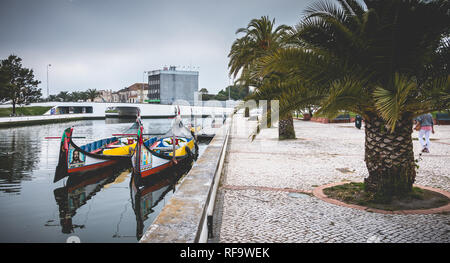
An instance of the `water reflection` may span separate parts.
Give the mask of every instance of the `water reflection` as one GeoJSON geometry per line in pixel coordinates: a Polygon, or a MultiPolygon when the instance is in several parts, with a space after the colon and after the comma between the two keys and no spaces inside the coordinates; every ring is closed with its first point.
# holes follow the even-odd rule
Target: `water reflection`
{"type": "Polygon", "coordinates": [[[134,175],[130,183],[130,189],[132,204],[136,217],[136,237],[138,241],[141,238],[145,229],[144,221],[151,224],[159,213],[167,200],[172,196],[167,194],[175,191],[176,185],[183,176],[190,170],[191,166],[180,168],[168,169],[167,171],[152,175],[152,177],[146,180],[143,185],[139,185],[135,184],[134,175]]]}
{"type": "Polygon", "coordinates": [[[31,131],[22,129],[17,130],[9,130],[1,134],[0,153],[0,191],[8,193],[20,193],[20,184],[22,180],[31,180],[30,171],[34,170],[39,159],[40,151],[40,143],[34,144],[29,144],[29,137],[31,137],[31,131]]]}
{"type": "Polygon", "coordinates": [[[96,193],[100,191],[106,185],[111,183],[123,173],[129,173],[129,171],[122,167],[118,167],[114,169],[108,168],[84,174],[78,177],[74,176],[68,178],[67,183],[64,187],[61,187],[54,190],[54,196],[59,208],[59,212],[60,224],[62,228],[62,233],[73,233],[75,228],[83,228],[86,226],[72,224],[72,219],[75,215],[77,210],[78,209],[87,203],[87,201],[94,197],[96,193]]]}

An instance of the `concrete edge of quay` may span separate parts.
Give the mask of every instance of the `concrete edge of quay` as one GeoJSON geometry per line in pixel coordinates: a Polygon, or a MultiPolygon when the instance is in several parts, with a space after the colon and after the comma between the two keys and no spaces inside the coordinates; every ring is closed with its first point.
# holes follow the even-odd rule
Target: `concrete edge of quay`
{"type": "Polygon", "coordinates": [[[39,125],[45,124],[66,122],[84,120],[105,119],[105,117],[82,114],[69,114],[65,115],[40,115],[34,116],[12,117],[4,117],[0,118],[0,128],[7,128],[24,126],[39,125]]]}
{"type": "Polygon", "coordinates": [[[144,234],[139,242],[142,243],[206,243],[211,224],[213,207],[215,202],[215,196],[222,171],[232,124],[233,116],[229,115],[223,127],[218,131],[202,155],[196,162],[192,168],[183,180],[173,196],[144,234]]]}

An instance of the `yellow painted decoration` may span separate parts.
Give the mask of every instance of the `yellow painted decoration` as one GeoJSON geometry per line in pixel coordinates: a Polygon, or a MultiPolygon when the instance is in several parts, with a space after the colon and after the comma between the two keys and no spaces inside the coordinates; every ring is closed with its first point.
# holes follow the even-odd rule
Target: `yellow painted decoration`
{"type": "Polygon", "coordinates": [[[132,154],[132,152],[134,149],[136,145],[136,143],[132,144],[116,148],[112,149],[107,149],[103,151],[103,154],[106,155],[127,155],[132,154]],[[131,148],[131,152],[130,150],[131,148]]]}
{"type": "MultiPolygon", "coordinates": [[[[175,151],[176,156],[183,156],[187,154],[187,153],[184,146],[180,148],[175,151]]],[[[194,147],[194,140],[190,140],[187,144],[184,144],[191,150],[191,152],[194,147]]],[[[168,154],[171,156],[173,156],[173,153],[168,154]]]]}
{"type": "Polygon", "coordinates": [[[199,125],[196,127],[191,127],[190,131],[191,130],[193,132],[197,132],[201,130],[201,126],[199,125]]]}

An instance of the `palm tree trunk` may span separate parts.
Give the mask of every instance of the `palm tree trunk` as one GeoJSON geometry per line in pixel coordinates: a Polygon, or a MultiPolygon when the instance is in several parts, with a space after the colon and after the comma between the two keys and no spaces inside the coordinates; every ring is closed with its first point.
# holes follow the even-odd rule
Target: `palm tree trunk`
{"type": "Polygon", "coordinates": [[[271,128],[272,126],[271,113],[272,115],[271,110],[271,102],[272,101],[268,100],[267,105],[267,107],[263,107],[263,116],[266,116],[267,120],[266,118],[266,124],[267,128],[271,128]]]}
{"type": "Polygon", "coordinates": [[[278,131],[280,140],[289,139],[295,139],[295,132],[293,124],[293,119],[291,113],[289,116],[279,120],[278,131]]]}
{"type": "Polygon", "coordinates": [[[373,115],[370,119],[366,120],[365,131],[365,160],[369,175],[364,181],[365,185],[365,190],[374,194],[379,197],[384,197],[400,196],[410,192],[415,179],[416,174],[412,139],[411,135],[412,131],[412,118],[406,118],[399,121],[393,134],[385,126],[385,122],[379,117],[373,115]]]}

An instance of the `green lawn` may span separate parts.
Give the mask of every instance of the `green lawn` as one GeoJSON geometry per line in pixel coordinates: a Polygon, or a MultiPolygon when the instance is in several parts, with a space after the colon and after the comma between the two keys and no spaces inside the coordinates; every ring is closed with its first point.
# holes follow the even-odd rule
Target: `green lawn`
{"type": "MultiPolygon", "coordinates": [[[[31,107],[16,107],[16,115],[19,116],[24,115],[22,116],[27,116],[42,115],[50,109],[53,107],[51,106],[33,106],[31,107]]],[[[10,108],[0,108],[0,117],[9,117],[12,112],[12,107],[10,108]]]]}
{"type": "MultiPolygon", "coordinates": [[[[298,118],[303,118],[303,114],[299,112],[298,114],[298,118]]],[[[297,114],[293,112],[292,115],[293,118],[297,118],[297,114]]]]}

